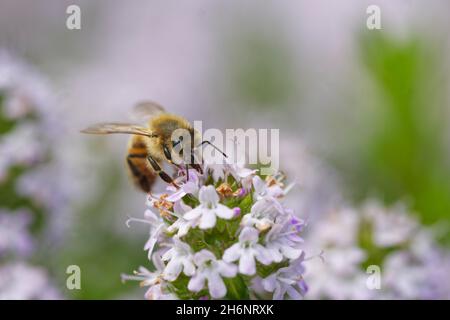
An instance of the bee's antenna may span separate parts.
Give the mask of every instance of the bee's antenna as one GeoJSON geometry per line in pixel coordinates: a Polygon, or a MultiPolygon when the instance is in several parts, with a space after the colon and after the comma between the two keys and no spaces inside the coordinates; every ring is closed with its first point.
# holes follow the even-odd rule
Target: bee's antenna
{"type": "Polygon", "coordinates": [[[216,150],[222,154],[225,158],[228,158],[228,156],[222,151],[212,143],[210,141],[204,140],[206,141],[202,141],[198,146],[199,147],[205,145],[203,144],[207,144],[211,146],[216,150]]]}

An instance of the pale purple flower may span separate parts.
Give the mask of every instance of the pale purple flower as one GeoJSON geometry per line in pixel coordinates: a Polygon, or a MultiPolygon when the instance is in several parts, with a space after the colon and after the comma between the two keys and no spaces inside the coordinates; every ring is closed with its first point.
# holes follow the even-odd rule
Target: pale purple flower
{"type": "Polygon", "coordinates": [[[297,231],[298,227],[297,222],[294,226],[291,222],[291,219],[285,219],[284,221],[280,221],[273,225],[269,232],[267,234],[265,238],[265,246],[274,262],[281,262],[285,258],[292,260],[299,258],[302,252],[301,246],[304,240],[299,236],[297,231]]]}
{"type": "Polygon", "coordinates": [[[200,205],[184,215],[184,218],[188,220],[199,220],[199,229],[206,229],[213,228],[216,223],[217,217],[224,219],[229,219],[233,218],[234,214],[233,210],[224,205],[219,203],[220,198],[213,186],[210,185],[201,187],[199,194],[200,205]]]}
{"type": "Polygon", "coordinates": [[[227,291],[224,283],[222,277],[230,278],[235,276],[237,272],[237,267],[233,264],[228,263],[221,260],[217,260],[213,253],[205,249],[203,249],[194,255],[194,260],[197,267],[196,273],[191,278],[188,284],[188,289],[194,292],[198,292],[204,288],[206,282],[207,282],[207,286],[212,298],[221,298],[225,296],[227,291]]]}
{"type": "Polygon", "coordinates": [[[272,260],[266,249],[262,245],[258,243],[259,235],[258,231],[256,229],[249,227],[245,227],[241,232],[239,236],[239,242],[234,244],[229,248],[224,251],[223,260],[227,262],[233,262],[239,259],[239,272],[246,275],[254,275],[256,272],[256,264],[255,259],[265,265],[271,264],[272,260]]]}
{"type": "Polygon", "coordinates": [[[281,268],[271,275],[261,280],[261,283],[264,289],[269,292],[273,292],[273,300],[283,300],[286,296],[295,300],[302,299],[308,289],[307,285],[303,278],[304,269],[303,265],[304,257],[303,253],[299,258],[294,261],[287,267],[281,268]]]}
{"type": "Polygon", "coordinates": [[[189,179],[187,182],[185,177],[179,177],[183,179],[181,183],[177,181],[181,188],[177,189],[171,185],[167,187],[167,190],[174,192],[165,199],[172,202],[176,202],[181,200],[185,195],[190,194],[197,198],[200,187],[199,185],[200,181],[198,174],[195,170],[189,170],[189,179]]]}
{"type": "Polygon", "coordinates": [[[169,281],[173,281],[177,279],[179,275],[182,271],[187,276],[192,276],[195,272],[195,268],[193,260],[193,254],[192,250],[189,245],[183,242],[176,237],[173,237],[173,243],[170,249],[163,254],[162,259],[164,261],[169,261],[166,266],[164,272],[164,278],[169,281]]]}
{"type": "Polygon", "coordinates": [[[254,226],[259,230],[262,231],[266,230],[271,227],[274,223],[276,218],[279,214],[278,207],[274,203],[274,202],[266,199],[262,199],[253,204],[250,213],[244,215],[240,225],[249,227],[254,226]]]}

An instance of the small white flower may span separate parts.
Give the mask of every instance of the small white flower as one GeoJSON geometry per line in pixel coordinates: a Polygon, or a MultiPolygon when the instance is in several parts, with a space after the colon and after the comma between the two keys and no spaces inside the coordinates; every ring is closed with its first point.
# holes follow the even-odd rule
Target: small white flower
{"type": "Polygon", "coordinates": [[[163,274],[165,267],[163,262],[159,253],[155,253],[152,257],[152,261],[156,271],[149,271],[148,269],[141,266],[138,272],[134,271],[134,275],[121,275],[122,281],[130,280],[134,280],[141,281],[141,286],[152,286],[159,283],[163,280],[163,274]]]}
{"type": "Polygon", "coordinates": [[[184,215],[193,209],[189,206],[185,204],[184,204],[182,200],[175,202],[173,209],[174,210],[172,214],[178,218],[174,223],[167,228],[168,233],[172,233],[178,230],[177,235],[179,237],[183,237],[189,232],[190,228],[195,227],[198,221],[194,220],[189,220],[185,219],[184,215]]]}
{"type": "Polygon", "coordinates": [[[256,170],[248,169],[241,165],[237,164],[233,164],[229,166],[229,173],[233,176],[236,181],[241,182],[242,185],[245,190],[249,190],[251,187],[252,183],[252,179],[256,173],[258,171],[256,170]]]}
{"type": "Polygon", "coordinates": [[[284,196],[284,191],[278,184],[274,184],[270,186],[266,185],[268,184],[258,176],[254,176],[253,179],[253,184],[255,191],[254,195],[256,200],[260,200],[264,198],[279,198],[283,196],[284,196]]]}
{"type": "Polygon", "coordinates": [[[255,204],[261,201],[266,205],[274,208],[279,212],[277,213],[284,215],[285,213],[285,209],[279,201],[280,197],[281,198],[285,195],[285,191],[278,184],[274,184],[270,186],[263,180],[258,176],[254,176],[253,179],[254,194],[253,195],[256,202],[255,204]]]}
{"type": "Polygon", "coordinates": [[[217,217],[225,219],[231,219],[234,215],[233,210],[224,205],[219,203],[220,198],[213,186],[210,185],[201,187],[199,194],[200,205],[184,215],[184,219],[190,220],[199,219],[199,229],[207,229],[215,227],[217,217]]]}
{"type": "Polygon", "coordinates": [[[239,242],[226,249],[223,256],[223,260],[227,262],[233,262],[239,259],[239,272],[246,275],[254,275],[256,272],[256,266],[255,259],[265,265],[271,264],[272,260],[267,251],[261,244],[258,244],[258,239],[259,235],[257,230],[250,227],[246,227],[241,232],[239,238],[239,242]]]}
{"type": "Polygon", "coordinates": [[[175,295],[171,293],[167,293],[165,289],[165,285],[163,283],[159,283],[152,286],[148,289],[144,296],[146,300],[177,300],[179,299],[175,295]]]}
{"type": "Polygon", "coordinates": [[[186,276],[192,276],[195,272],[195,267],[193,261],[193,254],[191,249],[189,245],[183,242],[176,237],[173,237],[173,247],[168,250],[162,257],[162,261],[169,261],[165,268],[164,273],[164,278],[169,281],[173,281],[177,279],[182,270],[186,276]]]}
{"type": "Polygon", "coordinates": [[[164,273],[165,266],[161,258],[161,255],[157,251],[152,257],[153,264],[155,267],[155,271],[150,271],[144,267],[140,267],[138,272],[135,271],[134,275],[121,275],[122,281],[133,280],[141,281],[140,286],[148,286],[150,287],[145,294],[145,298],[151,300],[171,300],[176,299],[176,296],[170,293],[165,292],[164,273]]]}
{"type": "Polygon", "coordinates": [[[194,261],[198,268],[194,276],[193,275],[188,284],[188,289],[194,292],[197,292],[203,289],[205,285],[205,281],[207,281],[208,290],[213,298],[221,298],[225,296],[227,291],[224,283],[221,277],[234,277],[237,272],[237,267],[233,264],[227,263],[221,260],[217,260],[213,253],[205,249],[204,249],[194,254],[194,261]]]}

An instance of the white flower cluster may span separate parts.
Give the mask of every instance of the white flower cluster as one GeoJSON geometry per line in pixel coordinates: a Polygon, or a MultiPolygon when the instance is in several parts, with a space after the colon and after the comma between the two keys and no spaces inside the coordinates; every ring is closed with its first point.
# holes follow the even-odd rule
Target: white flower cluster
{"type": "Polygon", "coordinates": [[[305,275],[311,285],[308,298],[319,299],[450,299],[450,281],[444,270],[450,270],[450,256],[435,243],[431,230],[427,230],[401,206],[386,208],[376,202],[368,202],[359,209],[346,208],[332,212],[310,224],[306,237],[309,250],[317,251],[323,250],[323,261],[317,259],[309,261],[305,275]],[[370,265],[380,267],[380,288],[374,288],[367,284],[371,274],[367,270],[370,265]]]}
{"type": "Polygon", "coordinates": [[[145,220],[131,218],[128,222],[135,221],[145,222],[150,225],[150,236],[145,247],[156,270],[152,271],[142,268],[132,276],[122,275],[123,279],[141,280],[143,285],[150,287],[144,297],[151,299],[218,299],[222,298],[241,299],[254,298],[299,299],[308,291],[302,276],[304,256],[300,234],[304,225],[303,221],[295,217],[291,209],[285,208],[281,202],[288,189],[284,187],[282,176],[268,176],[264,180],[252,170],[240,166],[224,164],[205,167],[203,175],[191,168],[188,179],[184,170],[180,171],[176,182],[181,188],[168,187],[168,193],[156,196],[149,194],[148,209],[145,214],[145,220]]]}

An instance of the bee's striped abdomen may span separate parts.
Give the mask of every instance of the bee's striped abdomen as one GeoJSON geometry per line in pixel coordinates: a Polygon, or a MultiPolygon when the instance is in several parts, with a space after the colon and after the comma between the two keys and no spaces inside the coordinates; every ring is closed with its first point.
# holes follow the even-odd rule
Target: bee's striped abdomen
{"type": "Polygon", "coordinates": [[[144,140],[146,137],[135,135],[131,139],[129,145],[127,158],[126,159],[129,170],[130,175],[135,185],[143,191],[147,193],[150,192],[156,178],[155,172],[151,169],[148,163],[147,157],[148,153],[146,144],[144,140]]]}

